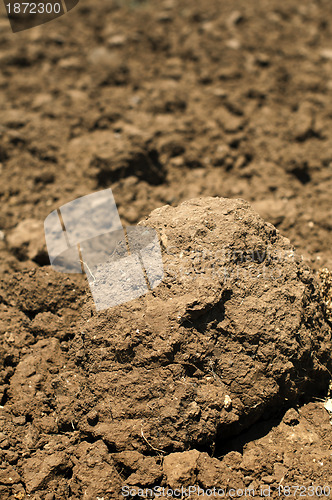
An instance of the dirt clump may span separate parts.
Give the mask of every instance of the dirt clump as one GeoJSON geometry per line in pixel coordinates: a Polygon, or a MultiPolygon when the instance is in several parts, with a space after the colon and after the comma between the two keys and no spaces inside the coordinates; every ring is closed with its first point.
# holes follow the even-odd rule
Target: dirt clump
{"type": "MultiPolygon", "coordinates": [[[[147,453],[155,448],[166,452],[179,451],[194,447],[210,449],[216,442],[237,434],[263,417],[271,416],[282,407],[287,408],[300,400],[327,391],[332,366],[330,356],[331,330],[325,319],[318,284],[312,272],[295,253],[289,241],[251,209],[247,201],[216,198],[201,198],[182,203],[178,208],[166,206],[156,210],[142,223],[158,230],[161,236],[165,274],[162,283],[151,294],[103,313],[83,323],[84,341],[79,364],[84,370],[86,388],[93,394],[98,394],[98,403],[93,407],[99,416],[98,423],[90,425],[80,418],[81,431],[104,440],[114,450],[134,449],[147,453]]],[[[82,341],[75,337],[67,353],[74,358],[82,341]]]]}

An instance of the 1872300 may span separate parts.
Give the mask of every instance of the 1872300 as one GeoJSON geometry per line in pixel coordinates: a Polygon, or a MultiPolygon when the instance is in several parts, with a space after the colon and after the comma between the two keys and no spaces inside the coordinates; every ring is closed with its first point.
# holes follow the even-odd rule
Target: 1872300
{"type": "Polygon", "coordinates": [[[79,0],[37,0],[33,1],[25,0],[4,0],[8,18],[13,32],[25,30],[47,23],[60,17],[72,10],[79,2],[79,0]]]}
{"type": "Polygon", "coordinates": [[[12,14],[60,14],[61,10],[61,6],[60,2],[52,3],[51,2],[47,3],[41,2],[37,3],[23,2],[18,2],[14,3],[10,3],[6,4],[7,11],[9,15],[12,14]]]}
{"type": "Polygon", "coordinates": [[[280,496],[287,497],[330,497],[331,492],[331,488],[328,486],[315,486],[313,485],[309,486],[299,485],[285,486],[279,485],[277,489],[279,498],[280,496]]]}

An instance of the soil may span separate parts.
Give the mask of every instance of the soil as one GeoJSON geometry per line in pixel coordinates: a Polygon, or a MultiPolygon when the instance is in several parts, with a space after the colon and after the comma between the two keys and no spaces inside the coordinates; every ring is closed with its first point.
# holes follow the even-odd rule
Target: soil
{"type": "Polygon", "coordinates": [[[123,1],[82,0],[70,13],[39,27],[13,34],[2,5],[0,12],[0,110],[0,334],[0,458],[0,498],[45,500],[142,498],[145,488],[192,488],[190,498],[200,498],[198,489],[224,488],[226,496],[245,497],[245,489],[254,490],[256,497],[330,496],[332,451],[329,386],[331,381],[332,161],[332,10],[328,0],[303,1],[249,0],[199,2],[195,0],[123,1]],[[102,311],[96,311],[85,275],[57,273],[49,265],[42,225],[47,215],[65,203],[104,188],[112,188],[123,225],[153,226],[159,233],[165,277],[155,290],[133,301],[102,311]]]}

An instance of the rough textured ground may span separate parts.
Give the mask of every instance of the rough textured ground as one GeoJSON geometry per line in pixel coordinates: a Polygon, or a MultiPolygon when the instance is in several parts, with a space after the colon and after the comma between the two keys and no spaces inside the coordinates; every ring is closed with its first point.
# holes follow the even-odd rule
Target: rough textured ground
{"type": "MultiPolygon", "coordinates": [[[[0,499],[121,499],[120,487],[187,486],[238,488],[269,486],[275,498],[283,485],[331,485],[331,424],[322,400],[326,398],[331,364],[329,337],[331,321],[332,111],[332,14],[330,1],[227,0],[204,3],[192,0],[145,2],[82,0],[77,8],[52,23],[13,35],[0,5],[0,204],[0,356],[1,362],[0,499]],[[197,213],[187,206],[154,212],[149,222],[156,227],[166,223],[160,235],[168,274],[165,283],[148,298],[97,315],[84,277],[56,274],[47,264],[42,222],[51,211],[76,197],[111,186],[124,224],[135,224],[166,203],[175,207],[185,200],[201,197],[245,198],[264,219],[280,230],[277,240],[288,251],[294,244],[299,259],[283,260],[286,281],[251,281],[250,295],[233,281],[215,287],[187,279],[207,265],[201,253],[191,262],[186,239],[181,240],[172,214],[188,211],[188,224],[184,226],[196,243],[211,237],[209,223],[193,224],[197,213]],[[180,258],[189,266],[182,282],[177,262],[180,258]],[[139,321],[144,304],[150,304],[149,314],[139,321]],[[267,283],[266,301],[256,303],[267,283]]],[[[253,215],[249,239],[218,231],[215,237],[259,250],[253,268],[261,270],[261,244],[272,238],[273,229],[253,215]]],[[[243,263],[228,262],[232,269],[243,268],[243,263]]]]}

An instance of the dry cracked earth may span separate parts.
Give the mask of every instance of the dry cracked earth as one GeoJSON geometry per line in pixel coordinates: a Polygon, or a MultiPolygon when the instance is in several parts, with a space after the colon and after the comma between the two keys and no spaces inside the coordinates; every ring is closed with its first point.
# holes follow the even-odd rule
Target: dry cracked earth
{"type": "Polygon", "coordinates": [[[331,379],[332,367],[332,6],[328,0],[244,0],[212,0],[206,4],[195,0],[127,1],[82,0],[73,11],[47,24],[12,34],[3,3],[0,7],[0,392],[0,500],[84,500],[159,497],[187,498],[203,498],[202,491],[213,498],[268,497],[332,497],[331,379]],[[111,187],[123,225],[148,226],[158,230],[165,274],[162,283],[146,295],[113,308],[96,311],[85,275],[57,273],[50,267],[42,224],[50,212],[75,198],[111,187]]]}

